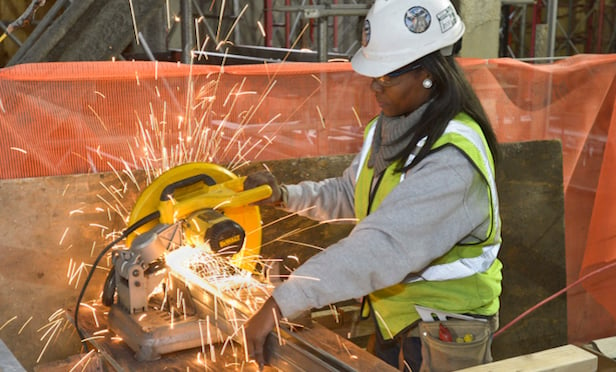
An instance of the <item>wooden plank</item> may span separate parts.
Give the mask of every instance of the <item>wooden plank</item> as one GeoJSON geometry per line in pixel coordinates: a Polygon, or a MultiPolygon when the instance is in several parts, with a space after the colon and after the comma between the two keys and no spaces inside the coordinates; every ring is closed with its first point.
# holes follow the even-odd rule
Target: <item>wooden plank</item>
{"type": "Polygon", "coordinates": [[[616,359],[611,358],[602,353],[594,348],[593,344],[587,344],[580,346],[585,350],[597,356],[598,360],[598,366],[597,370],[600,372],[616,372],[616,359]]]}
{"type": "Polygon", "coordinates": [[[479,366],[464,369],[459,371],[470,372],[509,371],[542,372],[544,371],[557,372],[577,372],[581,371],[590,372],[597,371],[598,365],[598,361],[596,356],[573,345],[567,345],[560,347],[546,350],[534,353],[511,358],[479,366]]]}

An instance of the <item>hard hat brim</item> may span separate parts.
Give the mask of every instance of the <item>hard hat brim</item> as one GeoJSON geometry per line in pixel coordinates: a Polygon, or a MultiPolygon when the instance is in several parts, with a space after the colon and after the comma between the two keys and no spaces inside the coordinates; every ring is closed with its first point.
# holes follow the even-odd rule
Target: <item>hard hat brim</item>
{"type": "Polygon", "coordinates": [[[378,77],[383,76],[400,68],[400,61],[396,60],[389,60],[391,61],[381,60],[376,61],[366,58],[361,47],[351,59],[352,68],[361,75],[369,77],[378,77]]]}

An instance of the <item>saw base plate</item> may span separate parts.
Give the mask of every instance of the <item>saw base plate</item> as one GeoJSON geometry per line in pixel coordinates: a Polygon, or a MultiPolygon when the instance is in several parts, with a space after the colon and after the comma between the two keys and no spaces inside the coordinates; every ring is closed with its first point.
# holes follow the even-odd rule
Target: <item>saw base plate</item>
{"type": "Polygon", "coordinates": [[[109,328],[125,342],[135,353],[135,358],[140,361],[158,360],[162,355],[178,351],[199,347],[206,344],[208,340],[214,343],[224,341],[215,328],[195,316],[178,317],[178,319],[171,319],[170,312],[157,310],[149,310],[145,313],[129,314],[117,305],[112,305],[108,315],[109,328]]]}

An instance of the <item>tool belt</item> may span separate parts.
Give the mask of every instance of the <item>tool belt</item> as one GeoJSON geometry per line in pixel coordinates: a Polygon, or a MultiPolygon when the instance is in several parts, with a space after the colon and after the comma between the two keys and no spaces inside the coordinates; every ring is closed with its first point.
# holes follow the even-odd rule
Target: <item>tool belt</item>
{"type": "Polygon", "coordinates": [[[420,322],[417,327],[422,346],[422,366],[420,372],[446,372],[492,362],[491,352],[492,334],[498,327],[498,314],[485,320],[465,320],[453,319],[445,321],[420,322]],[[443,325],[448,333],[447,337],[443,337],[443,329],[443,325]]]}
{"type": "MultiPolygon", "coordinates": [[[[391,342],[397,342],[400,346],[398,365],[400,370],[405,370],[404,355],[403,347],[405,338],[412,337],[418,337],[421,341],[422,366],[419,372],[447,372],[492,362],[491,346],[493,333],[499,328],[499,313],[491,316],[485,316],[474,314],[462,314],[470,319],[455,319],[428,321],[418,320],[396,335],[391,342]],[[451,335],[451,341],[443,341],[440,336],[441,324],[447,328],[451,335]]],[[[365,306],[370,305],[370,301],[365,296],[362,301],[360,314],[366,316],[361,319],[367,319],[365,306]]],[[[376,334],[374,336],[383,340],[379,327],[375,319],[376,334]]],[[[374,352],[374,338],[368,345],[368,352],[374,352]]],[[[370,314],[373,308],[370,306],[370,314]]]]}

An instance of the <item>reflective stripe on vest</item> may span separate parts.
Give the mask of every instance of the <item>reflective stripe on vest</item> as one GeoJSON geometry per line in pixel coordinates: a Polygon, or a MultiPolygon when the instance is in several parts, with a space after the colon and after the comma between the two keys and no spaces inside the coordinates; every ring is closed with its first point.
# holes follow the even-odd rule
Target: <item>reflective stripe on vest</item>
{"type": "MultiPolygon", "coordinates": [[[[462,278],[473,275],[479,272],[485,272],[492,264],[496,258],[500,247],[500,239],[495,244],[487,245],[482,248],[482,254],[476,257],[470,258],[462,258],[456,261],[450,263],[433,265],[427,268],[421,273],[420,277],[415,277],[408,282],[423,280],[445,280],[462,278]]],[[[452,133],[464,136],[476,149],[480,153],[483,164],[477,164],[483,167],[482,171],[490,188],[491,196],[493,229],[500,232],[500,219],[493,216],[499,216],[499,207],[497,201],[497,193],[493,168],[489,160],[488,150],[484,144],[481,136],[474,130],[467,125],[453,119],[447,127],[444,134],[452,133]]]]}
{"type": "Polygon", "coordinates": [[[359,179],[362,170],[363,170],[365,162],[367,161],[368,156],[372,143],[374,136],[376,125],[375,125],[377,118],[368,124],[370,126],[365,136],[364,142],[360,154],[360,160],[356,174],[355,182],[357,183],[359,179]]]}

